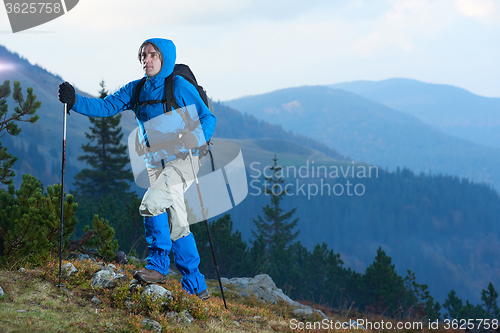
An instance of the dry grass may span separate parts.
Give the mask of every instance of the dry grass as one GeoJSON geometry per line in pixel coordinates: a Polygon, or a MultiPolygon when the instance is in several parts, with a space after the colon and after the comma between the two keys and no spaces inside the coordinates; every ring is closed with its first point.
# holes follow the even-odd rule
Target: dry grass
{"type": "MultiPolygon", "coordinates": [[[[100,269],[99,265],[92,261],[72,262],[79,270],[78,274],[63,282],[64,288],[57,287],[57,261],[51,261],[36,269],[21,271],[0,270],[0,285],[4,290],[6,295],[0,299],[0,332],[148,332],[141,328],[144,318],[150,318],[160,323],[164,332],[321,332],[336,331],[327,329],[292,329],[291,320],[306,323],[301,318],[293,318],[293,308],[282,304],[271,305],[260,302],[254,298],[238,298],[237,293],[230,290],[226,293],[228,311],[224,307],[223,302],[216,291],[209,300],[203,302],[182,290],[179,280],[181,276],[174,276],[163,286],[172,292],[174,299],[166,308],[150,299],[141,299],[139,292],[129,293],[128,282],[111,289],[94,289],[89,283],[93,273],[100,269]],[[180,312],[187,309],[194,318],[193,323],[188,324],[174,316],[168,316],[169,311],[180,312]],[[93,296],[99,299],[98,305],[92,301],[93,296]]],[[[116,265],[118,269],[122,268],[131,279],[133,266],[116,265]]],[[[209,280],[208,285],[211,290],[218,286],[217,282],[209,280]]],[[[349,319],[335,315],[332,320],[349,321],[349,319]]],[[[319,322],[323,319],[318,317],[308,320],[312,322],[319,322]]],[[[345,330],[346,332],[363,331],[359,330],[345,330]]]]}
{"type": "Polygon", "coordinates": [[[6,294],[1,300],[0,321],[0,332],[114,332],[116,328],[120,327],[125,315],[124,311],[118,309],[108,310],[106,306],[100,306],[76,296],[66,289],[59,289],[52,284],[28,273],[0,271],[0,284],[6,294]]]}

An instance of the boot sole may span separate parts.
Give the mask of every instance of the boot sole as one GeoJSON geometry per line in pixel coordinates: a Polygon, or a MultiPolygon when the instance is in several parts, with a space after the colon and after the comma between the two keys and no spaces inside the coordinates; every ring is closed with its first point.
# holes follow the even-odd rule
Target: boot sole
{"type": "Polygon", "coordinates": [[[196,295],[199,299],[203,301],[209,299],[211,295],[208,291],[205,293],[201,293],[196,295]]]}
{"type": "Polygon", "coordinates": [[[156,283],[163,284],[167,282],[167,278],[162,278],[158,280],[148,279],[136,274],[132,277],[141,282],[144,282],[148,284],[152,284],[156,283]]]}

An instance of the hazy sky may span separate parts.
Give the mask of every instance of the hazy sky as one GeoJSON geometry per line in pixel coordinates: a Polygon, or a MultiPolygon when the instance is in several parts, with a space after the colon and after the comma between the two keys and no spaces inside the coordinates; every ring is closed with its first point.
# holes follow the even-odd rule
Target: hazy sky
{"type": "MultiPolygon", "coordinates": [[[[171,38],[177,46],[178,62],[189,64],[200,82],[214,99],[227,100],[243,96],[303,85],[319,85],[358,80],[380,80],[397,77],[411,78],[426,82],[456,85],[483,96],[500,97],[500,0],[388,0],[384,1],[286,0],[140,0],[80,0],[77,6],[65,15],[45,24],[20,33],[12,34],[5,8],[0,7],[0,44],[88,92],[96,95],[102,78],[112,92],[127,82],[142,76],[142,70],[137,58],[137,50],[142,41],[151,37],[171,38]]],[[[0,63],[0,70],[8,70],[8,65],[0,63]]]]}

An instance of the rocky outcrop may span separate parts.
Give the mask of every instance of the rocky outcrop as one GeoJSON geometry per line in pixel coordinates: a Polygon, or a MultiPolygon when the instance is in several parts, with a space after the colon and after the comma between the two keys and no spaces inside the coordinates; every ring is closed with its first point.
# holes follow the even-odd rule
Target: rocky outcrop
{"type": "Polygon", "coordinates": [[[221,279],[222,284],[230,290],[236,291],[239,296],[248,298],[254,296],[259,300],[265,303],[269,303],[273,304],[279,302],[283,302],[288,305],[295,308],[294,314],[303,318],[307,318],[318,315],[324,318],[328,317],[321,311],[299,303],[294,301],[284,294],[281,289],[278,288],[270,276],[266,274],[256,275],[254,278],[233,278],[229,279],[225,278],[221,279]]]}

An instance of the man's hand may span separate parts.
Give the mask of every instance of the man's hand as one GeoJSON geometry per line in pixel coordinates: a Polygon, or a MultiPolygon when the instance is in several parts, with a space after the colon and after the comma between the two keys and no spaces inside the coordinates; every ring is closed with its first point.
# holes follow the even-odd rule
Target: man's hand
{"type": "Polygon", "coordinates": [[[77,96],[76,98],[75,90],[73,86],[67,82],[65,82],[59,85],[59,100],[63,103],[67,104],[67,108],[68,112],[73,107],[76,102],[77,96]]]}
{"type": "Polygon", "coordinates": [[[179,137],[179,142],[182,146],[183,148],[188,149],[193,149],[198,148],[198,141],[196,137],[193,133],[189,132],[182,134],[180,138],[179,137]]]}

